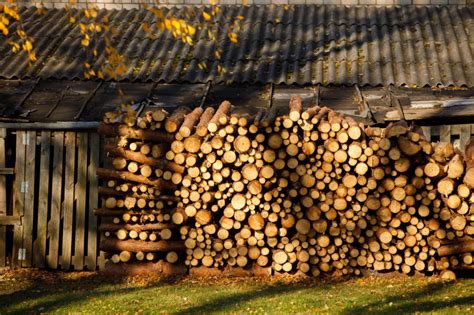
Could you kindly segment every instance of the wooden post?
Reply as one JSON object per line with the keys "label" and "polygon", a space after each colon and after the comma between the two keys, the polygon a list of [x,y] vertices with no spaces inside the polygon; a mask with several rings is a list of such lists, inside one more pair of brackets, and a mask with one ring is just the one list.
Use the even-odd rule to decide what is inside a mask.
{"label": "wooden post", "polygon": [[58,131],[60,132],[55,132],[53,144],[54,148],[52,183],[52,199],[50,220],[48,223],[49,247],[49,252],[47,256],[47,266],[52,269],[56,269],[58,265],[58,258],[60,227],[61,196],[62,188],[63,161],[64,141],[64,132]]}
{"label": "wooden post", "polygon": [[96,133],[90,134],[89,146],[90,150],[89,154],[90,154],[88,169],[89,194],[88,201],[88,234],[87,255],[85,258],[85,263],[89,270],[96,270],[97,258],[97,237],[98,233],[97,226],[97,218],[93,213],[93,209],[97,208],[99,204],[97,195],[98,183],[96,174],[96,170],[99,165],[100,149],[100,137]]}
{"label": "wooden post", "polygon": [[[6,186],[6,180],[5,175],[0,175],[0,216],[6,216],[7,214]],[[0,226],[0,267],[4,267],[6,264],[6,226]],[[5,128],[0,128],[0,168],[6,168],[5,145],[5,140],[7,133]]]}
{"label": "wooden post", "polygon": [[36,130],[26,132],[27,141],[26,148],[26,153],[25,160],[26,158],[25,171],[25,184],[26,182],[25,193],[24,216],[22,221],[23,227],[23,247],[25,252],[25,256],[21,266],[26,267],[31,267],[32,262],[33,240],[33,232],[35,209],[34,201],[35,183],[35,169],[36,147]]}
{"label": "wooden post", "polygon": [[[87,209],[86,199],[87,169],[87,156],[88,134],[84,132],[79,132],[77,135],[78,159],[77,164],[77,182],[75,186],[76,211],[75,238],[75,248],[73,261],[74,269],[77,270],[83,270],[84,266],[84,251],[86,213]],[[92,208],[88,210],[92,212]]]}
{"label": "wooden post", "polygon": [[74,175],[75,161],[76,139],[76,132],[66,132],[65,143],[65,147],[66,151],[65,160],[64,193],[64,198],[61,216],[63,220],[62,250],[61,261],[61,269],[65,270],[69,270],[71,264],[72,244],[73,225],[74,195]]}
{"label": "wooden post", "polygon": [[41,181],[39,185],[38,208],[37,231],[37,237],[33,245],[33,261],[35,266],[39,268],[45,268],[47,232],[47,223],[49,204],[49,193],[50,171],[49,172],[50,162],[51,132],[42,130],[39,142],[40,146],[40,164],[39,177]]}
{"label": "wooden post", "polygon": [[[16,135],[16,155],[15,168],[14,191],[14,200],[13,215],[23,217],[24,214],[25,198],[24,192],[25,188],[25,158],[26,148],[25,144],[27,141],[26,132],[19,130]],[[21,267],[21,262],[23,259],[24,252],[23,245],[23,226],[20,224],[14,226],[12,261],[12,267]]]}

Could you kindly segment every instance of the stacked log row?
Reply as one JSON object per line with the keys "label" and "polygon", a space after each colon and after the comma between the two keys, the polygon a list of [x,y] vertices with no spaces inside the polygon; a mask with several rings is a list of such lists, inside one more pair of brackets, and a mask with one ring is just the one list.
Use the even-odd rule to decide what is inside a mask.
{"label": "stacked log row", "polygon": [[[451,144],[438,144],[434,146],[425,139],[419,130],[402,122],[386,128],[366,128],[349,117],[345,117],[327,108],[313,107],[303,111],[300,98],[292,98],[287,114],[280,114],[274,109],[259,112],[255,117],[233,115],[230,103],[224,102],[215,111],[212,107],[199,112],[186,127],[187,133],[178,132],[167,156],[169,160],[185,167],[185,173],[173,175],[173,182],[179,186],[175,193],[182,211],[173,218],[175,224],[184,224],[180,229],[186,248],[186,264],[191,267],[203,266],[217,268],[229,266],[246,267],[253,265],[269,267],[276,272],[304,272],[316,276],[322,273],[341,275],[359,272],[364,269],[431,272],[452,268],[470,261],[468,253],[445,259],[438,250],[444,241],[464,239],[469,243],[472,233],[472,188],[463,183],[464,165],[462,154],[453,150]],[[444,177],[434,171],[433,161],[447,173]],[[447,149],[454,152],[443,155],[444,161],[440,157]],[[453,186],[452,190],[444,187],[447,182]]]}
{"label": "stacked log row", "polygon": [[[181,109],[170,116],[162,109],[147,113],[137,119],[133,113],[108,113],[98,131],[107,137],[105,149],[111,161],[111,169],[99,168],[96,173],[103,181],[103,186],[98,189],[103,201],[103,207],[95,210],[95,214],[102,217],[100,228],[105,237],[101,240],[100,248],[107,253],[110,263],[127,263],[133,272],[141,269],[134,265],[140,263],[149,266],[154,270],[160,270],[165,273],[183,272],[183,268],[168,266],[179,262],[184,246],[179,237],[179,231],[171,219],[174,213],[180,211],[177,207],[178,200],[174,195],[175,184],[171,181],[172,175],[184,172],[184,168],[166,160],[165,155],[169,150],[173,137],[166,129],[173,131],[172,124],[183,117],[186,109]],[[111,268],[111,270],[122,270],[119,268]],[[110,117],[117,118],[112,121]]]}
{"label": "stacked log row", "polygon": [[[142,221],[141,215],[151,216],[159,224],[172,224],[179,227],[179,233],[186,249],[183,259],[188,267],[201,270],[205,267],[211,269],[261,267],[277,272],[300,272],[317,276],[323,273],[335,275],[359,274],[362,269],[395,270],[406,273],[420,272],[429,273],[459,268],[472,268],[474,221],[474,153],[474,145],[468,145],[465,153],[455,150],[451,144],[427,142],[419,128],[400,121],[385,128],[369,127],[325,107],[311,107],[303,110],[300,97],[291,98],[288,110],[280,113],[277,108],[259,111],[255,116],[233,114],[231,103],[226,101],[216,108],[179,109],[159,121],[141,119],[130,126],[116,125],[114,135],[122,136],[120,148],[108,146],[109,152],[126,160],[154,166],[155,176],[150,177],[140,174],[140,187],[130,183],[139,179],[136,173],[111,177],[122,181],[103,188],[138,198],[145,193],[151,198],[154,214],[141,202],[123,223],[138,222],[148,225],[153,222]],[[135,159],[121,151],[128,141],[143,143],[144,137],[159,147],[160,156],[151,156],[156,162]],[[129,166],[122,160],[114,161],[118,173]],[[150,238],[145,232],[142,238]]]}

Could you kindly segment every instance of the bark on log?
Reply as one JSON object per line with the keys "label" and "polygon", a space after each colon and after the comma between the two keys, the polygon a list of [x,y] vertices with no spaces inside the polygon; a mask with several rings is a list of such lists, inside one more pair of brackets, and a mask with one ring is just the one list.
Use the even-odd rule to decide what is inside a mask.
{"label": "bark on log", "polygon": [[156,131],[144,129],[134,129],[126,126],[120,125],[101,124],[98,129],[98,133],[110,137],[114,137],[118,136],[145,141],[161,142],[170,143],[174,140],[174,136],[160,131]]}
{"label": "bark on log", "polygon": [[103,273],[107,275],[120,276],[126,277],[131,276],[154,276],[170,277],[181,276],[186,275],[188,271],[185,265],[181,264],[171,264],[165,261],[160,261],[155,263],[153,262],[135,262],[124,264],[115,264],[111,262],[107,262],[104,269]]}
{"label": "bark on log", "polygon": [[474,252],[474,241],[467,241],[465,242],[460,242],[455,244],[443,245],[439,247],[437,251],[438,255],[442,257],[457,254],[466,253],[470,252]]}
{"label": "bark on log", "polygon": [[153,180],[143,176],[127,172],[116,171],[103,168],[98,168],[96,172],[97,176],[101,178],[108,179],[119,179],[124,180],[131,181],[147,185],[151,185],[156,187],[160,189],[167,189],[172,190],[176,189],[176,185],[168,181],[160,179],[155,179]]}
{"label": "bark on log", "polygon": [[160,160],[153,158],[147,156],[139,152],[137,152],[120,148],[112,144],[108,144],[104,147],[106,151],[113,156],[122,157],[129,160],[137,162],[143,164],[153,166],[160,169],[169,170],[180,174],[184,173],[185,167],[169,161],[165,160]]}
{"label": "bark on log", "polygon": [[129,231],[133,230],[138,232],[147,231],[151,231],[167,229],[173,229],[177,228],[177,226],[173,224],[163,223],[141,224],[118,224],[106,223],[102,223],[99,227],[99,231],[104,232],[108,231],[110,232],[114,232],[123,229]]}
{"label": "bark on log", "polygon": [[100,250],[107,251],[127,251],[136,253],[141,251],[144,252],[158,252],[181,251],[185,249],[184,242],[182,241],[166,241],[150,242],[135,240],[120,240],[108,238],[102,240],[100,246]]}

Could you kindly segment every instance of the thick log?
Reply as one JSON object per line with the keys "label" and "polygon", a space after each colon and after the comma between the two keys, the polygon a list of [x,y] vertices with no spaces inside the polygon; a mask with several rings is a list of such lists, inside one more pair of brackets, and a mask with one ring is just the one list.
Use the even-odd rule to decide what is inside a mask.
{"label": "thick log", "polygon": [[100,246],[100,250],[107,251],[127,251],[136,253],[141,251],[144,252],[162,252],[177,251],[181,251],[185,249],[184,242],[182,241],[166,241],[150,242],[135,240],[120,240],[108,238],[102,240]]}
{"label": "thick log", "polygon": [[122,125],[101,124],[98,129],[98,133],[110,137],[114,137],[118,136],[145,141],[159,142],[163,142],[170,143],[174,140],[174,136],[161,131],[157,131],[142,129],[135,129]]}
{"label": "thick log", "polygon": [[102,223],[99,227],[99,231],[106,232],[106,231],[113,232],[123,229],[123,230],[132,231],[142,232],[143,231],[151,231],[167,229],[173,229],[177,228],[177,226],[173,224],[162,223],[142,224],[118,224],[106,223]]}
{"label": "thick log", "polygon": [[167,118],[166,118],[164,126],[166,131],[170,133],[175,133],[180,127],[184,120],[186,115],[191,112],[191,109],[187,107],[183,106],[178,108]]}
{"label": "thick log", "polygon": [[98,168],[96,172],[97,176],[104,179],[118,179],[140,183],[142,184],[154,186],[160,189],[167,189],[172,190],[176,189],[176,185],[168,181],[160,179],[155,179],[153,180],[141,175],[137,175],[132,173],[120,171],[116,171],[102,168]]}
{"label": "thick log", "polygon": [[187,274],[187,269],[185,265],[181,264],[172,264],[165,261],[160,261],[155,263],[153,262],[135,262],[124,264],[116,264],[111,262],[107,262],[104,269],[103,273],[107,275],[120,276],[126,277],[131,276],[154,276],[171,277],[182,276]]}
{"label": "thick log", "polygon": [[184,166],[179,165],[176,163],[165,160],[160,160],[153,158],[147,156],[139,152],[137,152],[120,148],[112,144],[108,144],[104,147],[106,151],[113,156],[123,157],[123,158],[143,164],[153,166],[160,169],[169,170],[178,173],[183,174],[185,169]]}
{"label": "thick log", "polygon": [[189,137],[194,129],[195,126],[203,113],[203,109],[200,107],[196,107],[192,112],[185,116],[185,117],[184,121],[179,130],[179,134],[184,138]]}
{"label": "thick log", "polygon": [[115,189],[107,187],[99,187],[97,192],[101,195],[108,196],[113,196],[122,197],[124,198],[128,196],[136,198],[141,198],[149,200],[156,200],[173,202],[177,202],[180,200],[179,197],[166,195],[152,196],[143,194],[133,193],[127,193],[122,191],[118,191]]}
{"label": "thick log", "polygon": [[437,251],[438,255],[442,257],[445,256],[471,252],[474,252],[474,241],[464,241],[466,242],[461,242],[453,244],[445,245],[440,246]]}

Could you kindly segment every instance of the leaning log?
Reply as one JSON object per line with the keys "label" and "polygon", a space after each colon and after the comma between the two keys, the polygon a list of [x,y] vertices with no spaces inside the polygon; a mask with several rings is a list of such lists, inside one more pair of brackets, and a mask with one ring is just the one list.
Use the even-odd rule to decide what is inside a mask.
{"label": "leaning log", "polygon": [[100,245],[100,250],[105,251],[127,251],[136,253],[141,251],[144,252],[155,252],[159,251],[163,252],[176,251],[181,251],[185,249],[184,242],[182,241],[166,241],[150,242],[135,240],[120,240],[108,238],[103,240]]}
{"label": "leaning log", "polygon": [[438,248],[438,255],[442,257],[457,254],[472,252],[474,252],[474,241],[469,241],[465,242],[460,242],[455,244],[445,245],[442,246]]}
{"label": "leaning log", "polygon": [[162,142],[171,143],[174,139],[174,135],[163,132],[143,129],[134,129],[123,125],[101,124],[98,129],[98,133],[105,136],[112,137],[120,136],[128,138],[141,140],[144,141]]}
{"label": "leaning log", "polygon": [[99,226],[99,231],[103,232],[110,231],[108,232],[113,232],[117,231],[121,229],[128,230],[128,231],[133,230],[139,232],[146,231],[150,231],[176,228],[177,227],[173,224],[160,223],[146,224],[118,224],[104,223]]}
{"label": "leaning log", "polygon": [[103,168],[98,168],[96,172],[97,176],[104,179],[118,179],[135,182],[147,185],[151,185],[156,187],[160,189],[168,189],[172,190],[176,189],[176,185],[170,182],[159,179],[155,179],[153,180],[141,175],[137,175],[129,172],[123,171],[116,171]]}

